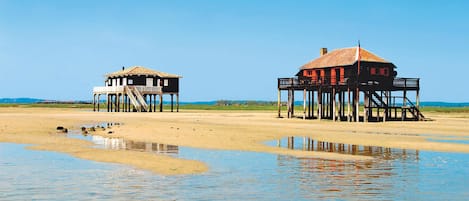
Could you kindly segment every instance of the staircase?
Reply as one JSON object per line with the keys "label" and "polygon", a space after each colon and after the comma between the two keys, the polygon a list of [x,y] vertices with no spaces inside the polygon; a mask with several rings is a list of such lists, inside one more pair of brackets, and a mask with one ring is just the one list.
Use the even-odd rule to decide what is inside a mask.
{"label": "staircase", "polygon": [[[395,96],[389,97],[385,94],[382,96],[374,91],[370,93],[370,102],[371,100],[373,106],[367,106],[370,108],[378,108],[386,109],[384,110],[391,112],[392,110],[399,111],[400,109],[402,116],[403,114],[402,120],[406,120],[405,116],[406,112],[408,112],[412,115],[411,119],[423,121],[430,120],[424,116],[419,109],[415,106],[413,102],[406,97],[405,98],[405,106],[404,103],[400,104],[396,104],[395,101],[396,98],[403,100],[403,97]],[[391,102],[389,104],[386,100],[392,100],[393,99],[394,99],[394,103]],[[394,118],[398,118],[396,114]]]}
{"label": "staircase", "polygon": [[144,98],[138,90],[134,87],[124,86],[124,90],[126,94],[129,98],[132,105],[135,107],[138,112],[141,112],[148,111],[148,106]]}
{"label": "staircase", "polygon": [[145,110],[143,111],[148,111],[148,106],[144,98],[138,89],[134,88],[133,87],[133,91],[139,102],[141,106],[141,109]]}
{"label": "staircase", "polygon": [[406,97],[407,103],[411,104],[409,105],[411,106],[405,107],[406,110],[410,112],[415,119],[424,121],[427,120],[425,117],[415,105]]}

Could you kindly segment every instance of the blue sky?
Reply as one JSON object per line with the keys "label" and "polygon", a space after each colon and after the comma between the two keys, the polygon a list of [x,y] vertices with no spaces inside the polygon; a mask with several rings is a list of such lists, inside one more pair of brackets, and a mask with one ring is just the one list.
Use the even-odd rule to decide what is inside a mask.
{"label": "blue sky", "polygon": [[263,1],[250,0],[228,1],[115,1],[10,1],[0,0],[0,97],[29,97],[66,100],[88,100],[92,98],[92,87],[103,85],[105,73],[117,71],[123,66],[143,65],[161,71],[182,75],[181,86],[181,101],[196,101],[226,99],[276,100],[276,78],[293,76],[301,65],[318,57],[321,46],[330,49],[355,46],[360,39],[362,47],[394,63],[398,68],[398,77],[421,77],[421,101],[469,102],[468,77],[469,71],[469,1]]}

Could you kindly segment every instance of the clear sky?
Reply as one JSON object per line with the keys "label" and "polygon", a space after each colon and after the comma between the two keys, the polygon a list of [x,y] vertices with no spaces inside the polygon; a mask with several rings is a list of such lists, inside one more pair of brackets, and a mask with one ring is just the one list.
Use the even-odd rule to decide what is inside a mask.
{"label": "clear sky", "polygon": [[362,47],[394,63],[400,77],[421,77],[421,101],[469,102],[469,1],[310,1],[239,0],[227,1],[177,1],[173,0],[163,1],[94,1],[0,0],[0,97],[29,97],[64,100],[90,100],[92,96],[92,87],[104,85],[104,74],[119,70],[123,66],[141,65],[162,71],[182,75],[181,86],[181,101],[196,101],[226,99],[243,100],[277,100],[276,78],[293,76],[301,65],[318,57],[321,46],[330,49],[355,46],[360,39]]}

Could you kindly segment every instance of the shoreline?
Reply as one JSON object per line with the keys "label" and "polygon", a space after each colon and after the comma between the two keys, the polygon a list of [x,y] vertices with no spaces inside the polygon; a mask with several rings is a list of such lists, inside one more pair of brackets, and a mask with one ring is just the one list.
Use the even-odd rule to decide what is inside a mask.
{"label": "shoreline", "polygon": [[116,151],[91,148],[92,143],[82,140],[67,138],[60,134],[56,134],[55,128],[59,125],[72,129],[78,130],[84,124],[98,124],[104,122],[117,122],[125,124],[118,127],[113,127],[112,137],[121,137],[125,139],[137,141],[153,142],[205,149],[248,151],[332,160],[369,160],[373,157],[323,152],[292,150],[264,145],[266,141],[275,140],[289,136],[305,136],[317,140],[330,142],[429,151],[460,152],[469,153],[469,144],[461,144],[427,141],[430,137],[436,139],[451,136],[456,139],[469,137],[469,117],[465,114],[459,114],[431,113],[427,115],[436,121],[422,122],[354,123],[293,119],[283,119],[275,118],[275,113],[268,111],[208,111],[186,110],[176,113],[165,112],[161,113],[119,113],[93,112],[87,109],[25,108],[0,108],[0,142],[7,142],[23,144],[31,144],[28,149],[53,151],[66,153],[79,158],[90,160],[124,164],[166,175],[183,174],[198,174],[208,170],[207,165],[199,161],[188,160],[142,152]]}

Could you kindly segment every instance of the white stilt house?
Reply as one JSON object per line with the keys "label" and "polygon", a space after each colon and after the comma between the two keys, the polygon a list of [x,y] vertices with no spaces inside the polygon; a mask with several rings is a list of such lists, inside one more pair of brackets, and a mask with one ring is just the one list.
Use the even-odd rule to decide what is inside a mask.
{"label": "white stilt house", "polygon": [[[100,111],[100,96],[105,95],[106,97],[107,112],[132,112],[154,112],[158,110],[161,112],[163,111],[163,95],[170,95],[171,99],[171,112],[173,112],[174,95],[176,95],[176,111],[179,112],[179,80],[182,76],[157,71],[139,66],[134,66],[127,69],[123,68],[119,71],[111,73],[106,75],[105,86],[97,87],[93,87],[93,107],[94,111]],[[157,97],[159,98],[158,103],[157,102]]]}

